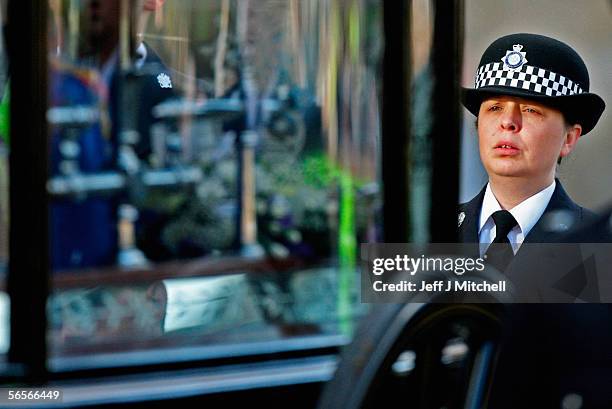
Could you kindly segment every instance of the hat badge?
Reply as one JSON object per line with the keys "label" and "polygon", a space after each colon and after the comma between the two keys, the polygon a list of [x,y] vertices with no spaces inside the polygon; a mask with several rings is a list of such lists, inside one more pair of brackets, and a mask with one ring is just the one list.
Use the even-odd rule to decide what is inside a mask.
{"label": "hat badge", "polygon": [[513,51],[507,50],[506,55],[501,59],[504,63],[504,67],[510,70],[517,70],[521,68],[527,61],[526,56],[526,52],[522,52],[523,46],[519,44],[515,44],[517,45],[513,45]]}

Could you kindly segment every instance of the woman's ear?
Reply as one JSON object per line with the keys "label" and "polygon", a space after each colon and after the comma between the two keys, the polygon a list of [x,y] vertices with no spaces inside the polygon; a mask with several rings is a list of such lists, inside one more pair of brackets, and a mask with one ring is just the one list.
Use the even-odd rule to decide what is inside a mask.
{"label": "woman's ear", "polygon": [[563,145],[560,152],[560,158],[569,155],[573,150],[576,144],[582,133],[582,126],[579,124],[574,124],[566,127],[566,133]]}

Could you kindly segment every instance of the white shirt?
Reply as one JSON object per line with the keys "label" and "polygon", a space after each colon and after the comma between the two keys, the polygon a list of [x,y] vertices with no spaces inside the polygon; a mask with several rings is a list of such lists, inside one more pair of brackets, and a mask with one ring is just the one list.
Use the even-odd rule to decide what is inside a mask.
{"label": "white shirt", "polygon": [[[515,255],[526,237],[545,211],[556,187],[556,181],[553,180],[552,184],[530,197],[511,209],[508,210],[516,220],[518,224],[507,234]],[[488,183],[487,185],[480,213],[479,230],[479,239],[481,256],[485,253],[489,245],[494,239],[496,235],[496,227],[492,217],[493,213],[499,210],[503,210],[493,193]]]}
{"label": "white shirt", "polygon": [[136,69],[142,69],[148,54],[147,49],[144,43],[140,43],[136,51],[135,66]]}
{"label": "white shirt", "polygon": [[[118,64],[119,58],[119,53],[116,49],[111,55],[109,59],[105,62],[101,68],[102,77],[106,85],[110,87],[112,77],[115,71]],[[140,43],[136,51],[136,57],[134,63],[136,69],[141,69],[143,66],[147,56],[147,51],[146,47],[144,43]]]}

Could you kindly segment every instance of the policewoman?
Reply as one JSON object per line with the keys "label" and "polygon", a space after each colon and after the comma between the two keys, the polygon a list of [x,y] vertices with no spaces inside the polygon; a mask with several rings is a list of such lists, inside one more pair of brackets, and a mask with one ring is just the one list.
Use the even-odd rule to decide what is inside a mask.
{"label": "policewoman", "polygon": [[475,76],[475,88],[463,88],[462,103],[477,119],[480,158],[490,179],[476,197],[460,206],[458,217],[459,233],[461,242],[481,243],[480,254],[485,254],[490,243],[498,243],[496,254],[488,254],[490,260],[503,270],[524,243],[555,242],[560,233],[589,219],[593,214],[577,204],[570,198],[555,175],[557,163],[572,152],[581,137],[593,130],[606,105],[599,96],[589,91],[589,75],[584,61],[569,45],[545,36],[521,33],[504,36],[494,41],[484,52]]}
{"label": "policewoman", "polygon": [[[464,242],[480,244],[480,255],[514,281],[524,273],[525,283],[534,278],[530,274],[541,270],[522,268],[535,260],[524,253],[540,246],[522,246],[527,243],[565,243],[573,230],[582,223],[592,225],[595,216],[572,200],[555,177],[556,165],[574,150],[581,137],[589,133],[596,125],[605,108],[603,99],[591,92],[587,67],[575,50],[558,40],[541,35],[520,33],[505,36],[496,40],[485,50],[476,73],[474,89],[463,89],[462,103],[477,119],[479,154],[490,179],[478,195],[460,207],[458,217],[460,239]],[[507,308],[510,318],[506,321],[488,407],[505,408],[530,407],[560,407],[563,398],[572,392],[585,402],[583,407],[611,407],[612,355],[603,356],[602,351],[608,351],[612,336],[610,304],[591,304],[583,302],[597,302],[598,292],[584,292],[592,283],[588,276],[570,280],[561,267],[554,266],[542,275],[558,274],[548,282],[560,284],[555,288],[538,285],[538,296],[543,295],[538,304],[515,304]],[[581,230],[583,242],[599,242],[605,229]],[[544,304],[546,299],[567,304]],[[545,264],[553,264],[554,260],[548,259]]]}

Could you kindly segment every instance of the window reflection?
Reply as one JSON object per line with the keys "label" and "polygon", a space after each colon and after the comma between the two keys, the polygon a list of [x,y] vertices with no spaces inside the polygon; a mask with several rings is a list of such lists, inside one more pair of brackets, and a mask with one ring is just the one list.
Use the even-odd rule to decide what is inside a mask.
{"label": "window reflection", "polygon": [[360,313],[356,291],[357,243],[380,240],[379,188],[382,4],[371,0],[319,0],[102,1],[91,0],[51,2],[49,59],[51,63],[49,108],[51,169],[48,189],[51,197],[50,240],[55,291],[49,303],[53,356],[66,356],[101,350],[126,351],[153,345],[213,344],[230,339],[236,342],[291,338],[298,335],[333,335],[350,333],[354,317]]}
{"label": "window reflection", "polygon": [[[215,347],[219,345],[228,349],[227,355],[241,354],[242,343],[251,345],[251,350],[258,353],[270,353],[267,341],[275,341],[279,350],[285,349],[279,342],[302,337],[304,349],[325,346],[337,346],[339,342],[348,342],[347,334],[342,331],[343,325],[365,313],[365,305],[354,305],[350,317],[338,317],[338,271],[334,268],[316,268],[285,273],[282,277],[275,273],[255,275],[246,273],[204,277],[168,279],[151,284],[137,284],[126,286],[103,286],[93,289],[68,289],[56,292],[49,304],[50,327],[53,337],[52,366],[57,369],[66,367],[61,358],[71,358],[82,365],[88,366],[88,355],[100,353],[123,353],[146,349],[206,346]],[[159,359],[158,351],[151,360]]]}

